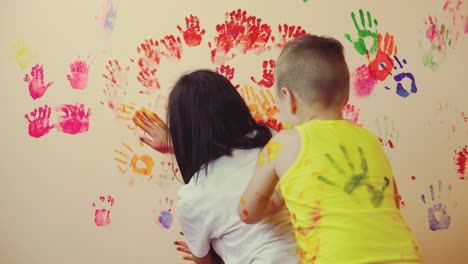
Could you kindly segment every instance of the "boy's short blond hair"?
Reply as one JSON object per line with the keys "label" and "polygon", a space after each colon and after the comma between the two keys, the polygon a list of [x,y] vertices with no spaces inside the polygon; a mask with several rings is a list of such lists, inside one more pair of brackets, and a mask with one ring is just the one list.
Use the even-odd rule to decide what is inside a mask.
{"label": "boy's short blond hair", "polygon": [[348,67],[344,55],[344,49],[341,43],[334,38],[311,35],[304,35],[288,43],[282,51],[277,61],[275,73],[277,88],[287,87],[297,94],[303,101],[310,105],[314,105],[319,104],[323,107],[337,106],[346,103],[349,95],[349,83],[350,79]]}

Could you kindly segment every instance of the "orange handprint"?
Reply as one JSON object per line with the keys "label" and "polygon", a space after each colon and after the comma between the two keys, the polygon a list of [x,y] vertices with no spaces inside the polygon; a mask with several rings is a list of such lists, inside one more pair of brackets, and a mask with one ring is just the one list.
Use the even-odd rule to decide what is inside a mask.
{"label": "orange handprint", "polygon": [[[117,149],[113,151],[118,154],[119,157],[115,157],[114,160],[121,164],[126,166],[119,165],[118,168],[121,173],[126,173],[128,167],[131,167],[133,172],[146,176],[151,176],[154,165],[154,162],[151,156],[146,154],[140,155],[134,152],[134,151],[127,143],[122,143],[125,148],[126,148],[127,152]],[[140,162],[142,163],[140,166]]]}
{"label": "orange handprint", "polygon": [[255,120],[259,123],[265,124],[267,126],[277,131],[282,129],[281,123],[277,120],[275,116],[279,113],[279,109],[273,96],[270,90],[265,90],[261,87],[259,93],[255,91],[253,87],[251,86],[244,85],[244,87],[240,89],[240,93],[246,102]]}
{"label": "orange handprint", "polygon": [[376,57],[369,63],[368,68],[369,74],[372,79],[382,81],[386,79],[391,72],[393,67],[394,63],[391,57],[393,54],[397,54],[397,48],[394,42],[394,37],[388,33],[385,34],[384,42],[382,46],[382,36],[379,32],[378,36],[378,40]]}

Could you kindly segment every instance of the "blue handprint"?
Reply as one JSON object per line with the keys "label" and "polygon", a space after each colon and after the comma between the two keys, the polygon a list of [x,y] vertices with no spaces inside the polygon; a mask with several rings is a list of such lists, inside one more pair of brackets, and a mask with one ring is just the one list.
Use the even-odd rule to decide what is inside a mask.
{"label": "blue handprint", "polygon": [[[434,195],[434,186],[431,184],[429,187],[431,195],[431,201],[427,201],[424,194],[421,195],[421,199],[425,205],[429,202],[433,204],[432,206],[428,205],[428,216],[429,228],[433,231],[443,230],[447,229],[450,225],[451,221],[451,217],[447,214],[446,209],[446,205],[440,201],[440,195],[442,192],[442,183],[439,179],[438,186],[439,193],[438,194],[437,201]],[[449,194],[452,187],[449,184],[448,189]],[[441,216],[437,220],[436,214]]]}

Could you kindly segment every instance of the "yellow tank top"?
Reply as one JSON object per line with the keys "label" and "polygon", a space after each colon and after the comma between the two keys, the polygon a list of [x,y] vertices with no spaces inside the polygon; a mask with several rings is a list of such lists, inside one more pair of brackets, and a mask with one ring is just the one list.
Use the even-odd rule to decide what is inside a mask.
{"label": "yellow tank top", "polygon": [[302,263],[423,263],[418,243],[405,222],[400,211],[395,205],[392,168],[378,139],[370,132],[345,120],[313,120],[296,127],[301,137],[301,150],[295,162],[281,178],[277,186],[277,190],[284,200],[289,211],[298,246],[297,253]]}

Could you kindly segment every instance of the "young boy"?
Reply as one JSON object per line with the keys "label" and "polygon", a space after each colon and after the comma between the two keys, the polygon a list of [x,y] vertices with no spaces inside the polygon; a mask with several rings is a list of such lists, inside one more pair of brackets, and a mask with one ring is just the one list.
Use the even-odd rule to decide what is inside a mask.
{"label": "young boy", "polygon": [[294,129],[282,131],[272,138],[260,155],[255,174],[250,181],[238,206],[239,217],[246,223],[256,223],[279,208],[280,203],[285,203],[289,211],[298,246],[297,253],[302,263],[423,263],[418,243],[406,224],[398,207],[397,194],[391,166],[377,138],[370,132],[343,119],[342,110],[349,98],[349,72],[341,43],[332,38],[307,35],[298,38],[287,45],[278,57],[275,75],[282,122],[294,125]]}

